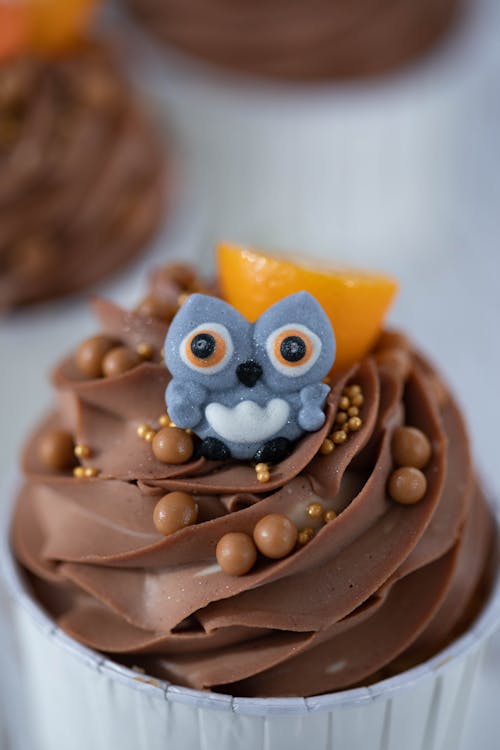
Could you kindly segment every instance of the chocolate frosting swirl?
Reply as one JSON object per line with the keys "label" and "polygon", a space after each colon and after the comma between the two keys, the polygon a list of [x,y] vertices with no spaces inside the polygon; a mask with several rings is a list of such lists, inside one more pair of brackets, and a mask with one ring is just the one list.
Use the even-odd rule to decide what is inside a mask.
{"label": "chocolate frosting swirl", "polygon": [[377,75],[399,68],[428,51],[446,31],[458,13],[461,0],[319,0],[307,2],[292,0],[285,4],[277,0],[259,3],[240,0],[228,3],[224,0],[129,0],[129,4],[146,27],[162,41],[210,63],[251,75],[296,80],[318,80],[347,79]]}
{"label": "chocolate frosting swirl", "polygon": [[7,308],[73,292],[86,287],[114,271],[145,246],[161,221],[165,203],[163,154],[149,123],[113,61],[111,52],[103,45],[94,43],[76,51],[70,56],[55,60],[19,58],[2,64],[0,71],[0,308]]}
{"label": "chocolate frosting swirl", "polygon": [[[102,331],[133,347],[140,341],[153,345],[153,358],[114,378],[82,379],[71,355],[54,370],[59,404],[29,438],[22,458],[26,480],[18,499],[12,530],[14,551],[28,574],[36,595],[66,633],[120,661],[182,685],[250,696],[306,696],[367,683],[429,657],[464,629],[480,605],[487,584],[494,542],[494,521],[475,478],[463,421],[457,405],[432,366],[401,336],[383,336],[374,352],[347,372],[333,375],[324,428],[303,438],[289,458],[271,469],[270,482],[256,482],[254,469],[245,463],[210,463],[201,457],[176,467],[156,460],[148,443],[136,436],[139,423],[154,423],[164,411],[164,392],[169,376],[159,355],[168,324],[101,300],[94,305]],[[268,513],[284,513],[299,526],[308,526],[306,508],[312,500],[338,512],[334,521],[322,526],[309,543],[280,560],[263,559],[245,576],[228,576],[215,562],[215,546],[222,535],[230,531],[251,533],[257,521]],[[432,456],[424,470],[428,488],[422,501],[406,506],[392,501],[385,490],[393,465],[391,445],[395,429],[404,423],[421,429],[432,443]],[[91,445],[92,455],[81,463],[99,468],[99,477],[84,480],[44,469],[37,456],[37,440],[56,425],[70,431],[77,443]],[[152,512],[160,496],[178,488],[193,494],[199,506],[199,522],[166,537],[155,531]],[[363,389],[362,426],[331,454],[323,456],[318,450],[332,427],[344,385],[356,382]],[[388,354],[406,358],[406,368],[398,367]],[[158,275],[151,284],[158,294]]]}

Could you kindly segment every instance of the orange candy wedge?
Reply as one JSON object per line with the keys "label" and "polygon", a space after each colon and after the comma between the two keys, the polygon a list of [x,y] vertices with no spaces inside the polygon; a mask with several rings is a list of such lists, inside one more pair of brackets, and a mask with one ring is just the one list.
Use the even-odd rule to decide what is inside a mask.
{"label": "orange candy wedge", "polygon": [[291,256],[272,255],[253,249],[222,243],[217,249],[217,259],[219,276],[223,297],[250,321],[254,321],[272,304],[293,293],[304,290],[312,294],[322,306],[331,321],[336,336],[337,348],[335,370],[343,369],[358,361],[370,351],[379,336],[385,316],[398,289],[398,283],[391,277],[349,268],[337,267]]}

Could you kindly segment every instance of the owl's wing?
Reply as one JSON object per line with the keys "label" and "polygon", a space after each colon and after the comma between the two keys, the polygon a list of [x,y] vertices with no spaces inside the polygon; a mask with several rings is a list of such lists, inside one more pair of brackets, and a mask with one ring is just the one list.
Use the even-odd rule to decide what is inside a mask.
{"label": "owl's wing", "polygon": [[330,389],[329,386],[323,383],[316,383],[303,387],[300,392],[301,407],[298,416],[298,420],[300,427],[306,431],[312,432],[321,428],[325,421],[325,415],[323,409],[326,397]]}
{"label": "owl's wing", "polygon": [[174,377],[169,383],[166,390],[165,397],[168,413],[173,422],[178,426],[184,429],[193,428],[202,420],[203,414],[201,407],[206,400],[207,390],[197,383],[189,380],[180,381]]}

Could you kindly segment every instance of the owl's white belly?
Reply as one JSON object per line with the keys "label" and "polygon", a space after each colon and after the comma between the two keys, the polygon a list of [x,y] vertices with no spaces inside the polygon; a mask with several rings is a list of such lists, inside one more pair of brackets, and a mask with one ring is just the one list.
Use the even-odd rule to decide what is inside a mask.
{"label": "owl's white belly", "polygon": [[278,398],[273,398],[263,407],[250,400],[243,401],[231,408],[216,402],[209,403],[205,409],[205,416],[212,429],[218,433],[223,439],[237,443],[253,443],[262,442],[274,435],[286,424],[290,411],[290,407],[286,400]]}

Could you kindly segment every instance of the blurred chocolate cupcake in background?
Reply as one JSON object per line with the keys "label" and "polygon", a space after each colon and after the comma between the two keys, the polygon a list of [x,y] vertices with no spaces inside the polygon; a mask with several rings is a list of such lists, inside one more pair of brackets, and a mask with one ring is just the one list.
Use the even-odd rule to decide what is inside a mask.
{"label": "blurred chocolate cupcake in background", "polygon": [[124,0],[132,12],[132,35],[137,43],[140,79],[170,116],[184,150],[186,193],[198,196],[207,239],[217,241],[222,235],[243,243],[258,243],[276,248],[309,247],[313,253],[394,269],[399,258],[431,256],[456,245],[456,217],[464,215],[464,152],[489,148],[478,114],[493,70],[500,69],[500,53],[494,31],[500,19],[500,6],[492,0],[403,0],[395,4],[386,0],[327,0],[257,3],[216,0]]}
{"label": "blurred chocolate cupcake in background", "polygon": [[209,63],[249,75],[296,81],[312,81],[353,78],[381,74],[396,69],[428,51],[438,41],[456,19],[462,0],[407,0],[397,3],[387,0],[316,0],[312,2],[271,0],[263,4],[241,0],[229,3],[221,0],[127,0],[140,20],[159,40]]}
{"label": "blurred chocolate cupcake in background", "polygon": [[24,16],[6,18],[10,46],[0,37],[0,311],[82,290],[118,270],[131,258],[145,249],[162,220],[165,207],[165,167],[164,148],[120,68],[106,40],[85,38],[88,19],[76,15],[86,4],[54,0],[44,5],[46,17],[39,15],[29,21],[34,3],[19,4]]}

